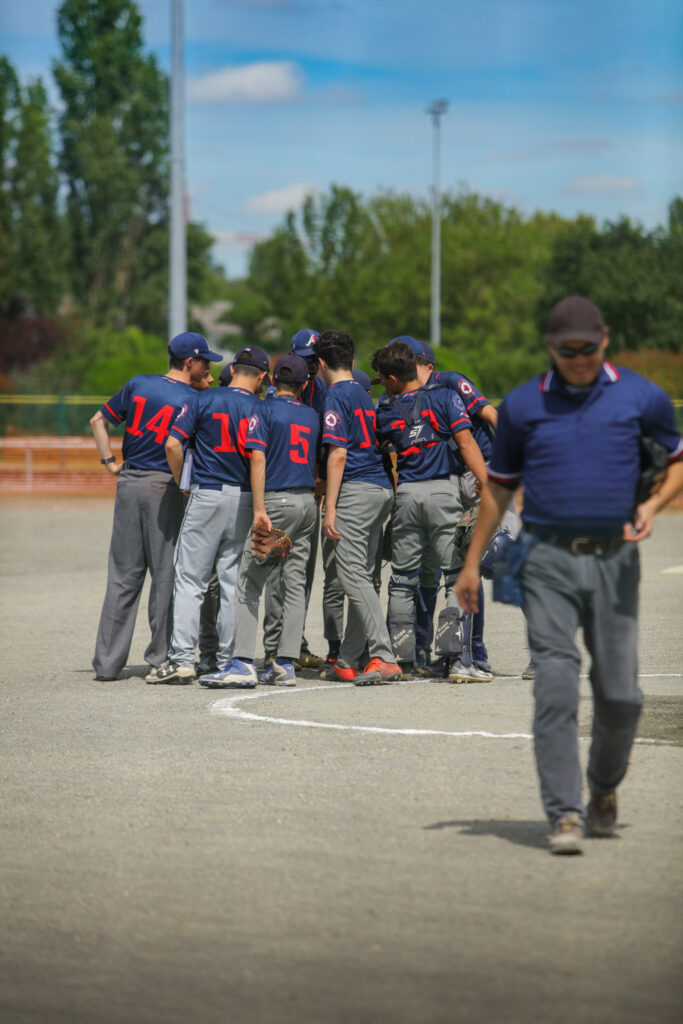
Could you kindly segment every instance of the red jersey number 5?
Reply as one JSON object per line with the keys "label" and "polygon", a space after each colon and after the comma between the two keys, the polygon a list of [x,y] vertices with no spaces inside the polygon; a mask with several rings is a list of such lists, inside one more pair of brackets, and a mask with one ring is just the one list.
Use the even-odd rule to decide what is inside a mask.
{"label": "red jersey number 5", "polygon": [[292,462],[300,464],[306,464],[308,460],[309,448],[309,440],[305,435],[310,434],[311,428],[295,424],[290,424],[290,458]]}

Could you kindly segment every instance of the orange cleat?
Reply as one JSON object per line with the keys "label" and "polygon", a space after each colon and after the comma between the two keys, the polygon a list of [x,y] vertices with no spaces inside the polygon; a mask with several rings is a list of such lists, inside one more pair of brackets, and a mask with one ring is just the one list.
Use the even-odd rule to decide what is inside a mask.
{"label": "orange cleat", "polygon": [[363,672],[358,677],[355,681],[356,685],[365,685],[370,684],[385,683],[402,679],[402,672],[400,666],[395,663],[389,663],[382,661],[379,657],[374,657],[368,664]]}

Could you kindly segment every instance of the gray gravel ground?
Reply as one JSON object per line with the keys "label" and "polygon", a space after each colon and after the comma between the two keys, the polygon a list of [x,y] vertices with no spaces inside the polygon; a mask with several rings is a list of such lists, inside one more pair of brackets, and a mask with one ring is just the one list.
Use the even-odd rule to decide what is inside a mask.
{"label": "gray gravel ground", "polygon": [[[445,1024],[482,1021],[581,1024],[681,1021],[681,798],[683,671],[683,514],[664,514],[643,550],[641,671],[648,704],[629,775],[622,790],[619,838],[588,842],[583,857],[549,857],[529,738],[530,686],[517,676],[527,661],[520,612],[490,603],[487,630],[492,663],[501,676],[488,685],[456,686],[430,681],[359,690],[302,678],[295,692],[258,689],[255,697],[191,687],[149,687],[140,679],[147,622],[141,613],[128,678],[113,684],[95,683],[89,666],[103,592],[112,508],[109,500],[5,500],[0,504],[3,754],[0,926],[0,1015],[4,1022],[159,1022]],[[312,601],[308,632],[313,649],[322,650],[320,588]],[[591,718],[587,687],[580,715],[584,734]],[[347,727],[313,728],[303,722]]]}

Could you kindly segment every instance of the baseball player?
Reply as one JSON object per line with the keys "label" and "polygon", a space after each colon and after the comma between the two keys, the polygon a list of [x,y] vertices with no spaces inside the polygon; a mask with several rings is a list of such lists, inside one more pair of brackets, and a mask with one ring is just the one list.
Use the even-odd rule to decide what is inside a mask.
{"label": "baseball player", "polygon": [[[387,343],[402,342],[408,344],[415,355],[417,366],[417,378],[421,386],[436,384],[454,391],[460,396],[472,422],[472,434],[486,462],[490,459],[497,418],[496,410],[470,379],[458,371],[435,371],[435,355],[431,345],[409,336],[400,336]],[[458,674],[460,681],[484,681],[491,678],[491,669],[483,637],[484,617],[484,595],[482,586],[479,612],[473,617],[463,613],[461,624],[463,632],[463,651],[450,667],[451,672]],[[416,602],[416,633],[418,649],[418,660],[428,665],[428,656],[433,629],[432,625],[438,590],[439,568],[427,554],[422,566]],[[454,474],[454,482],[458,487],[461,512],[478,503],[474,476],[461,465]],[[506,529],[516,531],[516,516],[509,516]]]}
{"label": "baseball player", "polygon": [[400,665],[413,671],[416,654],[414,623],[415,594],[424,551],[433,550],[447,589],[447,609],[442,614],[438,637],[444,653],[458,654],[461,643],[458,606],[452,588],[460,563],[455,543],[458,508],[457,496],[450,478],[454,464],[453,449],[448,445],[452,437],[459,453],[482,487],[486,486],[486,470],[482,454],[472,436],[471,423],[461,400],[454,391],[435,386],[419,387],[415,357],[408,344],[396,342],[375,352],[371,361],[385,390],[385,398],[377,405],[377,438],[391,444],[396,452],[398,483],[392,519],[392,573],[389,585],[388,624],[395,656]]}
{"label": "baseball player", "polygon": [[[300,401],[321,416],[326,385],[318,375],[319,365],[314,349],[319,333],[313,329],[303,328],[295,333],[291,339],[290,348],[291,353],[305,360],[308,372],[308,378],[299,397]],[[265,664],[268,666],[278,648],[283,609],[282,600],[282,583],[274,572],[269,576],[265,591],[264,638]],[[320,516],[318,507],[316,532],[311,541],[309,559],[306,572],[305,607],[307,612],[314,576],[318,550],[318,537],[320,525]],[[301,649],[295,663],[296,668],[318,668],[324,660],[309,650],[306,638],[302,632]],[[274,397],[277,391],[273,386],[266,391],[266,398]]]}
{"label": "baseball player", "polygon": [[236,590],[235,656],[226,669],[201,678],[202,685],[213,687],[256,684],[257,676],[253,661],[258,619],[259,598],[268,577],[275,574],[281,579],[283,591],[283,611],[277,653],[259,681],[267,684],[291,686],[296,684],[294,661],[299,657],[305,608],[304,596],[306,571],[311,541],[316,526],[317,510],[314,493],[320,422],[317,414],[298,400],[308,378],[308,367],[302,358],[292,355],[282,357],[277,363],[273,374],[276,396],[263,403],[250,419],[245,444],[251,455],[251,482],[253,502],[253,534],[272,532],[273,528],[284,531],[292,543],[291,553],[282,565],[259,561],[248,541],[242,558]]}
{"label": "baseball player", "polygon": [[267,354],[258,347],[246,347],[238,352],[233,362],[233,376],[229,386],[212,390],[187,404],[172,427],[166,446],[168,462],[176,479],[180,479],[183,461],[183,448],[193,437],[195,446],[191,490],[176,549],[173,632],[167,661],[147,681],[151,683],[187,684],[195,679],[194,655],[198,637],[201,605],[215,564],[220,590],[218,621],[219,644],[217,658],[219,670],[225,669],[231,660],[234,637],[234,592],[240,560],[252,520],[252,499],[250,487],[249,458],[245,444],[249,421],[261,406],[257,396],[267,375],[269,360]]}
{"label": "baseball player", "polygon": [[[323,678],[334,678],[334,670],[344,630],[344,591],[336,571],[336,543],[328,538],[323,533],[321,537],[321,548],[324,572],[323,597],[322,602],[324,635],[328,645],[327,657],[320,669],[320,673]],[[352,368],[352,378],[361,385],[368,395],[372,399],[370,378],[363,370]],[[376,569],[374,580],[378,594],[381,576],[381,544],[378,548],[379,565]]]}
{"label": "baseball player", "polygon": [[[655,514],[683,487],[683,445],[670,400],[660,388],[631,370],[615,367],[604,359],[609,337],[599,307],[582,296],[571,296],[556,304],[549,314],[546,340],[553,364],[547,372],[513,390],[502,403],[490,470],[490,489],[485,492],[466,562],[457,583],[457,594],[464,608],[474,613],[478,608],[479,563],[514,488],[524,483],[523,531],[515,545],[515,573],[528,624],[529,643],[535,668],[533,732],[542,801],[551,827],[550,850],[556,854],[581,853],[584,827],[594,836],[613,836],[617,820],[616,791],[626,772],[643,700],[638,683],[637,655],[639,559],[636,543],[651,534]],[[591,659],[590,682],[593,693],[592,738],[587,771],[590,803],[583,804],[577,728],[580,658],[574,638],[580,626]],[[658,441],[671,463],[661,489],[650,497],[637,498],[644,439]]]}
{"label": "baseball player", "polygon": [[[393,486],[385,471],[375,432],[375,409],[366,391],[352,376],[354,345],[348,333],[328,331],[321,335],[315,346],[324,380],[328,386],[325,396],[322,441],[328,448],[323,529],[325,536],[337,543],[336,569],[349,603],[347,623],[334,671],[337,678],[359,685],[400,679],[402,673],[395,661],[379,598],[374,588],[372,574],[383,525],[393,505]],[[370,659],[363,671],[359,664],[367,641]]]}
{"label": "baseball player", "polygon": [[[171,601],[173,589],[173,552],[183,514],[183,498],[171,474],[164,451],[167,435],[181,409],[193,398],[193,387],[200,387],[212,361],[220,361],[223,357],[211,351],[204,336],[186,331],[169,342],[169,373],[162,375],[143,374],[133,377],[90,420],[101,462],[117,480],[114,520],[109,554],[107,586],[97,636],[93,665],[98,681],[115,680],[125,666],[132,641],[139,599],[148,568],[152,579],[148,607],[151,638],[144,655],[152,676],[166,657],[171,630]],[[119,464],[111,451],[109,426],[124,424],[123,461]]]}

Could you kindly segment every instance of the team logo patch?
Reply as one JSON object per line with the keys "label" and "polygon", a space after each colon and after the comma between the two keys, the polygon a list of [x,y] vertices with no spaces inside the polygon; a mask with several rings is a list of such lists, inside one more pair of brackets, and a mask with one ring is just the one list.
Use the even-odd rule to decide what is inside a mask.
{"label": "team logo patch", "polygon": [[258,414],[253,414],[250,418],[248,422],[248,431],[253,432],[257,429],[260,423],[260,418]]}
{"label": "team logo patch", "polygon": [[324,415],[324,420],[325,426],[329,429],[333,429],[338,428],[341,422],[341,418],[338,413],[333,410],[328,410]]}
{"label": "team logo patch", "polygon": [[189,406],[186,402],[180,410],[177,416],[175,421],[176,423],[185,417],[188,411]]}
{"label": "team logo patch", "polygon": [[461,394],[468,396],[472,395],[474,392],[473,386],[466,380],[460,379],[457,384],[457,387]]}

